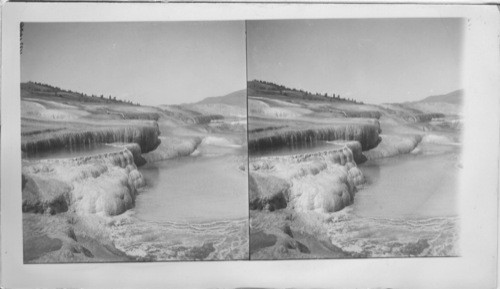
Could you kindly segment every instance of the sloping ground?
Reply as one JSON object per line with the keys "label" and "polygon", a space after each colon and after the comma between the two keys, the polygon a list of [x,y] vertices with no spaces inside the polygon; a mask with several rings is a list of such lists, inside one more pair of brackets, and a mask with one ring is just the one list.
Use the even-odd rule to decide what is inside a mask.
{"label": "sloping ground", "polygon": [[289,100],[282,100],[275,98],[265,97],[261,97],[249,95],[248,97],[249,102],[252,101],[259,102],[263,103],[269,107],[271,106],[280,107],[292,107],[299,108],[304,106],[297,101]]}
{"label": "sloping ground", "polygon": [[[417,145],[419,141],[415,141],[424,131],[435,130],[445,126],[456,126],[454,122],[446,121],[445,114],[438,111],[423,111],[413,107],[409,104],[400,104],[368,105],[321,96],[309,97],[292,96],[286,93],[277,85],[258,82],[252,84],[249,94],[249,152],[254,152],[271,147],[284,147],[293,146],[299,143],[313,143],[324,140],[358,140],[365,151],[376,148],[380,141],[379,132],[387,130],[384,148],[373,154],[390,156],[400,153],[406,153]],[[403,133],[409,135],[410,141],[401,141],[406,136],[398,136]]]}
{"label": "sloping ground", "polygon": [[465,90],[461,89],[460,90],[456,90],[446,94],[440,95],[435,95],[427,97],[417,102],[422,103],[447,103],[457,105],[461,105],[463,102],[464,95],[464,91]]}
{"label": "sloping ground", "polygon": [[124,120],[129,119],[158,120],[160,116],[160,110],[154,108],[123,105],[101,104],[92,104],[73,102],[60,103],[56,101],[31,98],[24,98],[21,102],[21,113],[22,117],[31,118],[37,118],[45,120],[58,121],[75,120],[80,119],[84,121],[93,120]]}
{"label": "sloping ground", "polygon": [[126,143],[136,143],[140,145],[142,152],[147,152],[155,149],[159,144],[159,131],[156,122],[160,116],[158,108],[142,107],[115,100],[86,96],[79,93],[63,90],[46,85],[31,83],[21,84],[21,111],[22,119],[21,124],[22,150],[29,154],[62,148],[70,148],[95,144],[119,142]]}
{"label": "sloping ground", "polygon": [[94,95],[88,95],[83,93],[57,87],[47,84],[31,82],[20,83],[21,93],[21,98],[33,98],[47,100],[62,103],[84,103],[119,105],[137,106],[129,102],[114,98],[110,96],[107,97]]}
{"label": "sloping ground", "polygon": [[281,95],[273,94],[275,95],[269,95],[257,96],[249,95],[248,104],[249,115],[253,117],[288,118],[295,118],[304,116],[334,118],[372,118],[379,119],[381,114],[376,107],[334,100],[329,100],[322,97],[314,100],[314,101],[292,98]]}
{"label": "sloping ground", "polygon": [[462,115],[462,110],[464,95],[464,90],[457,90],[455,91],[441,95],[435,95],[427,97],[419,101],[407,102],[400,105],[410,108],[418,110],[428,114],[436,113],[440,113],[448,115]]}
{"label": "sloping ground", "polygon": [[245,109],[246,107],[246,101],[247,93],[246,89],[242,89],[223,96],[205,98],[204,100],[198,102],[197,104],[221,104],[239,107]]}
{"label": "sloping ground", "polygon": [[82,110],[75,106],[65,105],[60,104],[50,101],[46,101],[33,99],[29,98],[25,98],[25,99],[21,101],[21,112],[23,117],[33,117],[49,120],[62,120],[60,121],[72,120],[84,117],[90,115],[90,113],[86,111]]}
{"label": "sloping ground", "polygon": [[314,102],[318,101],[323,102],[327,101],[330,102],[352,104],[358,103],[354,100],[351,100],[341,97],[338,94],[334,96],[330,94],[330,95],[313,92],[305,91],[301,89],[286,87],[286,86],[274,83],[256,80],[252,80],[247,82],[247,88],[249,96],[260,96],[276,98],[281,98],[291,100]]}
{"label": "sloping ground", "polygon": [[224,115],[214,113],[213,109],[202,109],[198,107],[194,107],[193,105],[162,105],[160,107],[165,117],[172,120],[177,121],[177,124],[206,124],[215,121],[224,119]]}
{"label": "sloping ground", "polygon": [[384,104],[380,106],[385,110],[386,114],[394,116],[399,118],[407,122],[428,122],[434,119],[439,118],[443,118],[445,115],[439,112],[424,112],[415,108],[410,105],[404,104]]}
{"label": "sloping ground", "polygon": [[321,102],[315,102],[306,104],[308,108],[314,111],[316,116],[319,112],[323,117],[356,118],[366,118],[379,119],[381,115],[380,108],[376,106],[372,105],[368,105],[356,103],[337,101],[326,101]]}
{"label": "sloping ground", "polygon": [[276,100],[273,102],[251,98],[250,98],[248,102],[249,108],[248,108],[250,116],[258,116],[274,118],[292,118],[310,114],[313,112],[305,108],[300,107],[289,104],[283,101]]}
{"label": "sloping ground", "polygon": [[113,98],[100,97],[96,96],[88,96],[82,93],[65,90],[45,84],[38,84],[31,82],[21,84],[21,113],[23,117],[38,117],[44,119],[56,120],[77,119],[83,118],[94,119],[136,119],[157,120],[161,111],[153,107],[144,107]]}
{"label": "sloping ground", "polygon": [[[302,97],[285,93],[284,88],[274,83],[258,82],[249,82],[249,152],[255,152],[272,147],[288,147],[303,143],[313,144],[323,140],[355,140],[360,142],[364,151],[370,151],[365,154],[371,158],[387,157],[410,152],[416,147],[425,133],[429,131],[436,131],[459,130],[461,126],[461,121],[455,113],[460,110],[463,91],[457,91],[441,96],[433,96],[417,102],[398,104],[368,105],[335,99],[317,95],[313,97]],[[378,136],[384,130],[384,137]],[[300,95],[303,91],[294,91]]]}
{"label": "sloping ground", "polygon": [[425,113],[440,113],[446,115],[456,115],[458,116],[462,114],[462,106],[460,105],[449,103],[431,102],[433,103],[421,102],[417,102],[413,103],[409,103],[404,105],[421,111]]}
{"label": "sloping ground", "polygon": [[205,115],[220,115],[226,117],[231,117],[246,118],[247,106],[247,97],[246,88],[223,96],[213,97],[209,97],[202,100],[196,103],[179,105],[182,108],[199,113]]}
{"label": "sloping ground", "polygon": [[189,110],[179,105],[162,105],[158,107],[162,110],[162,112],[168,119],[172,119],[174,122],[176,119],[176,123],[190,123],[188,122],[194,123],[193,118],[202,114],[200,113],[195,111]]}
{"label": "sloping ground", "polygon": [[226,117],[237,117],[246,118],[246,107],[242,107],[225,104],[195,104],[187,106],[190,109],[198,112],[205,115],[218,115]]}
{"label": "sloping ground", "polygon": [[378,119],[381,115],[380,108],[373,105],[365,105],[354,100],[342,98],[338,95],[335,96],[312,93],[271,83],[256,81],[250,81],[248,84],[249,116],[255,117],[294,118],[302,116],[307,116],[319,118],[373,118]]}

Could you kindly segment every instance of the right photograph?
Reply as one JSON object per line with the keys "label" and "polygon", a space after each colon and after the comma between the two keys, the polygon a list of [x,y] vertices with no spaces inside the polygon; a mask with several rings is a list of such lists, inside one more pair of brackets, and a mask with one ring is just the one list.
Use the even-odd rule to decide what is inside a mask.
{"label": "right photograph", "polygon": [[247,21],[247,74],[250,232],[250,259],[257,260],[356,258],[460,257],[460,217],[459,213],[462,135],[463,120],[462,107],[464,95],[462,79],[462,64],[464,19],[460,18],[400,19],[336,19]]}

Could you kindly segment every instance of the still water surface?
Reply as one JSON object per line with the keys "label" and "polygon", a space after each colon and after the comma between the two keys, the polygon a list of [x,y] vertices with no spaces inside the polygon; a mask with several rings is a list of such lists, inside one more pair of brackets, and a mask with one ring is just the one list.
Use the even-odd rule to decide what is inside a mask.
{"label": "still water surface", "polygon": [[420,144],[417,154],[408,154],[390,158],[369,161],[359,166],[363,172],[367,181],[364,187],[359,190],[355,197],[354,204],[338,213],[337,220],[328,225],[331,242],[345,251],[368,257],[438,256],[459,256],[458,239],[458,225],[457,206],[459,189],[458,184],[460,169],[460,148],[455,145]]}
{"label": "still water surface", "polygon": [[430,147],[423,147],[423,151],[418,154],[409,154],[391,158],[369,161],[359,166],[363,172],[367,181],[365,187],[356,194],[353,210],[357,215],[368,217],[450,216],[456,215],[456,210],[458,187],[458,175],[460,170],[458,166],[458,148],[449,145],[441,154],[433,154],[427,153],[434,148]]}
{"label": "still water surface", "polygon": [[151,163],[139,168],[145,179],[147,186],[137,195],[135,208],[129,211],[132,216],[124,225],[115,228],[114,234],[116,247],[132,256],[140,256],[154,260],[216,260],[245,259],[248,255],[248,184],[246,170],[246,149],[224,141],[216,141],[212,139],[211,143],[203,142],[191,156]]}
{"label": "still water surface", "polygon": [[135,210],[139,219],[151,221],[187,222],[194,223],[245,218],[248,214],[247,180],[245,172],[240,170],[234,156],[230,155],[213,157],[199,156],[187,157],[149,164],[140,169],[149,187],[137,197]]}

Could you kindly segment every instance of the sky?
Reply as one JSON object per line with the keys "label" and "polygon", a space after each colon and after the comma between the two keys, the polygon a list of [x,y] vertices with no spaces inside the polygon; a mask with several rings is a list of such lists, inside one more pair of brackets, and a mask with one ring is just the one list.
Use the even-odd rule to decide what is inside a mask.
{"label": "sky", "polygon": [[443,94],[462,88],[461,77],[462,37],[463,19],[351,19],[329,20],[283,20],[251,21],[247,23],[248,75],[249,80],[255,79],[269,81],[313,92],[335,94],[369,103],[379,103],[413,101],[432,95]]}
{"label": "sky", "polygon": [[23,51],[21,57],[21,82],[36,81],[83,93],[101,95],[110,95],[148,105],[191,103],[209,97],[223,95],[246,88],[245,22],[233,22],[152,22],[120,23],[25,23],[23,35]]}

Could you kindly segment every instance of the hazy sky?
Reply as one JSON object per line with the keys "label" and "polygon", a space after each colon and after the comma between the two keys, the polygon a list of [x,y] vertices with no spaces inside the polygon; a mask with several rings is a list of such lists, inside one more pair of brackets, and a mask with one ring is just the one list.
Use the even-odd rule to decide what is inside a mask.
{"label": "hazy sky", "polygon": [[247,23],[248,75],[249,80],[257,79],[275,82],[291,87],[300,88],[315,92],[335,94],[371,103],[398,102],[417,100],[430,95],[447,93],[462,87],[460,78],[461,64],[463,20],[456,19],[347,19],[349,20],[251,21]]}
{"label": "hazy sky", "polygon": [[21,81],[37,81],[84,93],[111,95],[145,104],[171,104],[197,101],[206,97],[224,95],[246,87],[245,47],[245,22],[176,22],[146,23],[25,23],[23,38],[23,53],[21,59]]}

